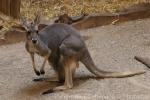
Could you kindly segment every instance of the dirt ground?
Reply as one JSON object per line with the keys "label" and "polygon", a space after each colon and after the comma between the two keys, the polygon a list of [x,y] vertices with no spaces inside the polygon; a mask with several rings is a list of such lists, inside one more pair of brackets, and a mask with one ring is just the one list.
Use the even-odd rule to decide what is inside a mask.
{"label": "dirt ground", "polygon": [[[108,100],[150,100],[150,69],[147,68],[142,64],[134,60],[134,55],[150,56],[150,19],[146,19],[142,20],[138,20],[124,23],[117,25],[110,25],[81,31],[81,34],[90,36],[92,37],[88,40],[86,42],[90,52],[97,66],[102,69],[106,70],[111,71],[146,70],[145,74],[127,78],[120,78],[98,79],[94,78],[92,75],[81,63],[79,68],[77,69],[76,78],[74,82],[74,87],[73,89],[46,95],[41,95],[42,92],[46,90],[56,86],[58,84],[55,82],[46,81],[40,82],[35,82],[31,81],[35,78],[39,78],[34,74],[31,64],[30,58],[24,47],[24,42],[11,45],[5,45],[0,47],[0,100],[60,100],[58,99],[65,100]],[[55,76],[54,72],[48,64],[46,67],[46,75],[41,77],[45,77],[50,78]],[[39,57],[37,57],[38,66],[40,66],[42,59]],[[93,77],[93,78],[89,78],[89,76]]]}

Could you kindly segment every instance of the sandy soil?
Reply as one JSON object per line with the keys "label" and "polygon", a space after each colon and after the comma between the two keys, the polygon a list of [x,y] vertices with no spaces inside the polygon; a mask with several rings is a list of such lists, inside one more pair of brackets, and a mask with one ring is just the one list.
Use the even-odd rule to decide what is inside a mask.
{"label": "sandy soil", "polygon": [[[81,64],[79,69],[77,71],[76,75],[77,79],[75,79],[74,84],[75,85],[73,89],[51,94],[45,95],[41,95],[42,92],[46,90],[56,86],[57,82],[51,82],[47,81],[41,82],[33,82],[32,80],[38,77],[34,73],[31,64],[30,58],[24,47],[24,43],[20,43],[11,45],[0,46],[0,100],[60,100],[58,99],[65,100],[108,100],[150,100],[150,70],[140,63],[134,60],[134,55],[150,56],[150,50],[149,52],[150,46],[150,19],[146,19],[144,20],[138,20],[117,25],[110,25],[91,29],[80,32],[84,35],[92,36],[89,40],[86,41],[86,42],[91,54],[97,66],[102,69],[111,71],[144,70],[148,71],[145,74],[137,76],[126,78],[118,78],[102,79],[88,78],[88,76],[92,76],[85,67]],[[54,72],[50,68],[48,64],[46,67],[46,75],[40,77],[54,77]],[[42,59],[39,57],[37,57],[38,66],[40,66]]]}

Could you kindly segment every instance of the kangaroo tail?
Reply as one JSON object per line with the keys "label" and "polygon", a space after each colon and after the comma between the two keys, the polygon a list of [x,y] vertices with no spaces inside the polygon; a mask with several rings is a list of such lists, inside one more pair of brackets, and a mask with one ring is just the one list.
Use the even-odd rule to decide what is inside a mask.
{"label": "kangaroo tail", "polygon": [[133,58],[145,65],[149,68],[150,68],[150,59],[145,57],[136,56]]}
{"label": "kangaroo tail", "polygon": [[84,55],[81,60],[81,61],[86,67],[90,72],[99,77],[104,78],[119,78],[128,77],[141,74],[145,73],[145,71],[138,71],[130,72],[132,71],[122,72],[110,72],[101,70],[98,68],[97,68],[92,59],[88,50],[87,49],[84,53]]}

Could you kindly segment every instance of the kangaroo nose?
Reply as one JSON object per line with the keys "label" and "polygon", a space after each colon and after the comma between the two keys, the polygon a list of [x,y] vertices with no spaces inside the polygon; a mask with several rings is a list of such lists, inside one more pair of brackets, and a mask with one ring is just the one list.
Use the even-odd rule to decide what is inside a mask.
{"label": "kangaroo nose", "polygon": [[33,39],[32,41],[35,45],[37,42],[37,40]]}

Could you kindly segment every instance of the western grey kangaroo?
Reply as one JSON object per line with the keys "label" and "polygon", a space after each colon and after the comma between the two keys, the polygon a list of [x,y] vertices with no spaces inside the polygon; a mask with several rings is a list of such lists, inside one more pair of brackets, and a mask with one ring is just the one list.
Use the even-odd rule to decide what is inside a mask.
{"label": "western grey kangaroo", "polygon": [[[34,71],[35,71],[37,75],[43,74],[44,72],[43,68],[44,68],[46,60],[51,64],[58,76],[59,82],[60,82],[64,83],[62,84],[64,85],[56,87],[45,92],[42,93],[45,94],[57,91],[73,88],[73,79],[75,72],[76,69],[79,65],[79,61],[83,63],[89,71],[98,77],[103,78],[119,78],[142,74],[146,72],[144,71],[137,71],[133,72],[129,71],[125,72],[109,72],[101,70],[97,68],[91,56],[83,39],[80,35],[78,31],[71,26],[67,25],[68,24],[56,23],[43,28],[39,33],[37,27],[40,21],[39,18],[41,16],[37,16],[33,23],[29,24],[27,22],[25,19],[22,19],[23,23],[23,26],[26,30],[26,38],[27,36],[26,44],[26,48],[27,50],[30,54],[32,59]],[[45,59],[44,61],[40,72],[36,70],[34,60],[34,54],[36,53],[44,57]]]}
{"label": "western grey kangaroo", "polygon": [[62,23],[69,24],[69,25],[84,19],[86,15],[87,17],[87,14],[85,14],[77,16],[71,17],[67,15],[69,14],[65,14],[61,15],[58,17],[59,18],[54,21],[56,23]]}

